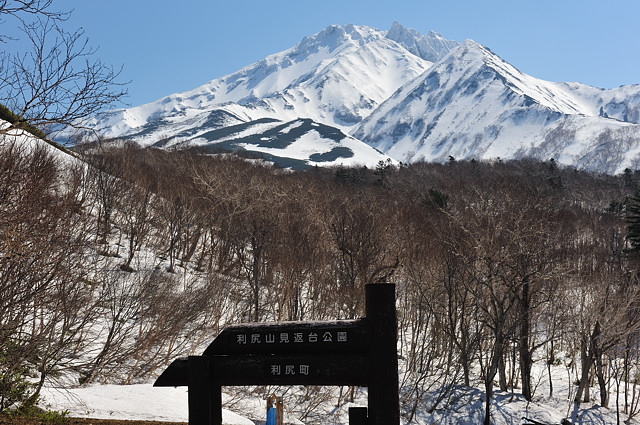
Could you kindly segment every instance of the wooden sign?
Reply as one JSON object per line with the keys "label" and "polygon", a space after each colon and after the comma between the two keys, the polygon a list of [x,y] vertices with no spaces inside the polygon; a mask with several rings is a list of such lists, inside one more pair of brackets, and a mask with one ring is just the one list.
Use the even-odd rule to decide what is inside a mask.
{"label": "wooden sign", "polygon": [[361,408],[349,416],[357,419],[357,424],[378,425],[399,425],[399,409],[397,355],[397,323],[395,307],[395,286],[391,284],[366,284],[366,318],[356,320],[317,322],[291,322],[235,325],[227,328],[211,343],[201,356],[176,359],[155,382],[154,386],[189,386],[189,425],[221,425],[221,387],[240,385],[347,385],[368,387],[369,406],[367,416]]}
{"label": "wooden sign", "polygon": [[365,319],[353,320],[314,322],[298,322],[258,323],[228,326],[204,351],[204,355],[226,354],[291,353],[346,352],[366,352],[370,344],[370,330]]}
{"label": "wooden sign", "polygon": [[371,374],[371,365],[368,356],[356,354],[320,354],[316,355],[227,355],[195,356],[175,360],[156,381],[154,386],[188,386],[188,379],[189,361],[205,361],[210,379],[219,383],[224,386],[253,385],[325,385],[368,386],[368,378]]}

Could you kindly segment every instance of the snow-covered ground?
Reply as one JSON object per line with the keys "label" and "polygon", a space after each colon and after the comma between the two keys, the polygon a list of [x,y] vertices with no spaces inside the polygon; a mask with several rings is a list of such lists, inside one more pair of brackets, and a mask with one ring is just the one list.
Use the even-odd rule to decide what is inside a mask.
{"label": "snow-covered ground", "polygon": [[[156,388],[149,384],[124,386],[112,385],[99,385],[66,390],[44,388],[42,405],[54,410],[69,411],[69,416],[107,419],[150,420],[188,422],[188,396],[186,387],[172,388]],[[496,391],[492,403],[492,423],[499,425],[525,424],[524,417],[545,424],[559,424],[566,417],[575,425],[597,425],[616,424],[616,400],[615,393],[611,395],[610,408],[604,408],[593,402],[576,405],[572,402],[576,387],[568,384],[568,374],[564,365],[554,366],[553,377],[554,396],[548,397],[549,387],[544,370],[540,370],[534,380],[536,390],[533,402],[529,403],[518,393]],[[484,392],[478,388],[458,387],[446,401],[430,413],[431,401],[428,397],[418,408],[412,422],[419,425],[434,424],[453,424],[468,425],[482,423],[484,416]],[[264,425],[265,401],[257,397],[246,397],[239,402],[236,394],[230,410],[223,409],[223,423],[230,425]],[[324,423],[337,425],[348,424],[348,405],[337,408],[329,403],[318,408],[327,419]],[[366,406],[366,389],[357,394],[355,405]],[[303,424],[289,414],[284,423]],[[598,401],[598,396],[596,388],[591,388],[591,399]],[[285,395],[284,400],[286,410],[293,397]],[[227,394],[223,394],[223,404],[232,398]],[[626,423],[627,415],[621,414],[621,423]],[[639,424],[634,418],[629,424]]]}
{"label": "snow-covered ground", "polygon": [[[137,385],[96,385],[83,388],[65,389],[45,388],[42,395],[42,406],[57,411],[67,411],[70,417],[82,417],[100,419],[139,420],[147,420],[171,422],[188,422],[188,392],[186,387],[154,387],[150,384],[139,384]],[[226,409],[222,411],[223,423],[227,425],[255,425],[260,423],[246,418],[249,416],[258,420],[265,410],[265,402],[255,399],[243,404],[243,415]],[[291,424],[302,424],[291,417],[287,422]]]}
{"label": "snow-covered ground", "polygon": [[[188,422],[188,393],[186,387],[170,388],[155,388],[150,384],[122,386],[116,385],[101,385],[65,390],[47,388],[43,394],[44,406],[49,407],[53,410],[68,411],[71,417],[84,417],[100,419],[147,420],[174,422]],[[223,409],[223,423],[230,425],[256,425],[254,422],[236,413]]]}

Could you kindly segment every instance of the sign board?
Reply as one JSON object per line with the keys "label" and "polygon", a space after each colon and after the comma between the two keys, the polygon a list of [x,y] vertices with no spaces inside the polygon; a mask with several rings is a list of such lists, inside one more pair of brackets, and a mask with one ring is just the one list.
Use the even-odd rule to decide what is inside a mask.
{"label": "sign board", "polygon": [[369,348],[371,335],[365,319],[353,320],[314,322],[282,322],[265,324],[261,323],[234,325],[225,328],[203,353],[205,355],[226,354],[293,353],[316,353],[320,352],[333,353],[365,352]]}
{"label": "sign board", "polygon": [[[175,360],[156,381],[154,386],[189,386],[189,425],[221,425],[221,387],[240,385],[343,385],[368,387],[369,405],[366,421],[367,425],[399,425],[399,409],[397,355],[397,325],[395,306],[395,286],[391,284],[372,284],[366,286],[366,318],[354,320],[318,322],[289,322],[262,324],[242,324],[228,327],[211,343],[201,356],[192,356]],[[361,409],[357,415],[359,424],[363,422]]]}
{"label": "sign board", "polygon": [[[224,386],[253,385],[327,385],[368,386],[368,378],[371,374],[371,366],[368,356],[356,354],[319,354],[317,355],[229,355],[193,356],[198,358],[202,357],[206,361],[210,379],[219,383]],[[156,381],[154,386],[188,386],[188,371],[190,358],[179,358],[170,365]]]}

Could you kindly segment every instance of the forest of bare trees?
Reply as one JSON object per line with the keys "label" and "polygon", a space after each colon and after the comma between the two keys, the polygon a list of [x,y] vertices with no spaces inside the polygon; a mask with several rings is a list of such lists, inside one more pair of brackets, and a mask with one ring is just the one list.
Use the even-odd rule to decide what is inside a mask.
{"label": "forest of bare trees", "polygon": [[[61,159],[48,148],[27,149],[16,143],[4,143],[0,152],[0,411],[16,403],[35,403],[42,385],[51,380],[68,385],[149,382],[175,357],[200,352],[225,325],[233,322],[346,319],[364,315],[364,284],[393,281],[397,286],[402,410],[408,423],[418,410],[445,409],[452,392],[479,386],[491,397],[495,388],[518,393],[528,400],[541,393],[532,369],[566,365],[572,391],[568,403],[589,401],[597,395],[600,404],[633,416],[640,412],[640,325],[638,263],[627,239],[626,204],[636,189],[635,175],[612,177],[557,167],[552,161],[420,163],[397,167],[317,169],[295,173],[230,156],[214,157],[125,146],[87,149],[78,159]],[[311,413],[301,410],[300,415],[313,424]],[[351,391],[339,392],[345,402]],[[487,401],[487,424],[492,412]]]}
{"label": "forest of bare trees", "polygon": [[[115,148],[90,147],[76,158],[14,136],[24,128],[41,137],[67,125],[83,128],[83,120],[119,102],[126,94],[117,69],[98,61],[82,30],[66,30],[67,12],[54,10],[52,0],[0,0],[0,42],[7,46],[18,38],[5,30],[16,25],[27,47],[25,51],[3,50],[0,55],[0,137],[0,410],[36,404],[44,384],[71,386],[107,383],[127,384],[150,381],[175,357],[201,352],[225,325],[235,322],[346,319],[364,315],[364,285],[379,282],[396,283],[399,330],[400,394],[404,419],[410,424],[418,411],[444,409],[455,395],[475,387],[487,393],[485,423],[490,423],[493,388],[520,394],[528,401],[541,394],[539,370],[548,372],[548,396],[554,392],[553,367],[564,366],[570,390],[567,405],[594,400],[632,418],[640,413],[640,313],[639,304],[640,198],[637,175],[630,171],[619,177],[590,174],[558,166],[552,161],[477,162],[452,160],[446,164],[379,165],[375,168],[341,168],[291,172],[230,156],[203,156],[123,145]],[[297,415],[311,425],[317,405],[337,402],[319,388],[309,387],[296,396]],[[353,397],[354,389],[340,388],[338,404]]]}

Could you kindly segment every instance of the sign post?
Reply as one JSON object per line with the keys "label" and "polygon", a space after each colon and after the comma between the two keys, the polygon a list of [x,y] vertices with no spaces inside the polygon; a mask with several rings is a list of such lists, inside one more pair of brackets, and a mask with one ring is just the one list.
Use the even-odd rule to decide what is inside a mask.
{"label": "sign post", "polygon": [[[397,343],[397,319],[395,305],[395,285],[369,285],[366,289],[366,315],[370,328],[375,331],[376,338],[372,338],[370,346],[371,372],[368,388],[368,396],[369,416],[368,425],[381,425],[392,424],[399,425],[400,421],[399,412]],[[388,300],[394,300],[391,305]]]}
{"label": "sign post", "polygon": [[293,322],[246,324],[227,327],[208,347],[201,356],[176,359],[155,382],[153,386],[189,386],[189,425],[222,425],[221,386],[255,385],[348,385],[369,387],[368,409],[357,409],[350,413],[350,425],[399,425],[398,365],[397,358],[397,322],[395,306],[395,286],[391,284],[366,284],[366,318],[354,320],[315,322]]}

